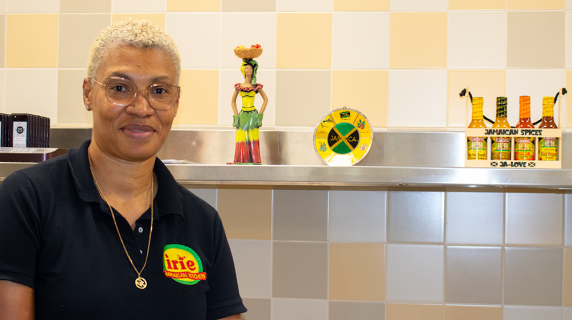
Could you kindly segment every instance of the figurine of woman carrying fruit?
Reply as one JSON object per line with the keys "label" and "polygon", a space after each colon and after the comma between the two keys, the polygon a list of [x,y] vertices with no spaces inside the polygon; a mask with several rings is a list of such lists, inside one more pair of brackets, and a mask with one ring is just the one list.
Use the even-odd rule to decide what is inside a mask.
{"label": "figurine of woman carrying fruit", "polygon": [[[235,164],[261,164],[259,140],[259,128],[262,124],[263,114],[268,103],[268,99],[263,89],[263,85],[256,82],[256,75],[258,67],[258,63],[253,59],[258,57],[262,52],[260,45],[252,45],[250,49],[242,46],[235,48],[235,54],[242,59],[242,64],[240,69],[244,78],[244,82],[235,84],[235,90],[231,101],[231,105],[234,113],[233,118],[233,126],[237,128],[234,161]],[[261,95],[263,102],[259,113],[254,106],[254,101],[256,92]],[[236,101],[239,94],[242,98],[242,109],[238,112]]]}

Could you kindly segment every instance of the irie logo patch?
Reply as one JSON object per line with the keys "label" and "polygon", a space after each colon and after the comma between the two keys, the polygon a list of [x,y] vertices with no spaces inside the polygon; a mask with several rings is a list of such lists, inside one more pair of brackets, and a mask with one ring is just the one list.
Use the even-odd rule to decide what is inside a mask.
{"label": "irie logo patch", "polygon": [[193,285],[197,283],[201,280],[206,280],[207,278],[206,272],[203,272],[203,266],[200,258],[194,250],[183,245],[175,244],[171,244],[164,247],[163,262],[163,269],[165,276],[169,277],[178,282],[187,285]]}

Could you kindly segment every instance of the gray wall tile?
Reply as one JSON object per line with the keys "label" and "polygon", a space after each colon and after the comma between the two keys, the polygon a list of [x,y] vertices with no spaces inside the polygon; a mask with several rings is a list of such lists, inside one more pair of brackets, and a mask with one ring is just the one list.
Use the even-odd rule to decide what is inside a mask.
{"label": "gray wall tile", "polygon": [[503,320],[540,320],[538,319],[547,320],[560,320],[562,312],[561,308],[557,307],[533,307],[511,306],[505,306],[503,309]]}
{"label": "gray wall tile", "polygon": [[296,242],[273,242],[272,297],[293,298],[322,299],[327,299],[328,271],[328,249],[326,243]]}
{"label": "gray wall tile", "polygon": [[358,242],[385,242],[386,220],[386,191],[330,191],[329,200],[330,234],[329,238],[331,242],[343,243]]}
{"label": "gray wall tile", "polygon": [[328,190],[274,190],[273,199],[273,240],[292,240],[327,241],[328,202]]}
{"label": "gray wall tile", "polygon": [[428,191],[389,191],[388,196],[388,242],[443,242],[444,230],[444,192]]}
{"label": "gray wall tile", "polygon": [[477,303],[502,304],[502,247],[446,247],[445,295],[445,303]]}
{"label": "gray wall tile", "polygon": [[214,208],[216,209],[217,207],[217,189],[215,189],[189,188],[188,190],[206,202]]}
{"label": "gray wall tile", "polygon": [[555,306],[562,305],[562,283],[563,279],[562,270],[563,253],[561,248],[518,248],[510,247],[505,249],[504,280],[504,303],[515,305],[551,305]]}
{"label": "gray wall tile", "polygon": [[241,315],[241,320],[266,320],[271,319],[271,299],[259,299],[247,298],[242,300],[244,304],[248,310],[247,313]]}
{"label": "gray wall tile", "polygon": [[463,244],[473,244],[490,245],[503,243],[504,227],[504,192],[447,192],[446,201],[446,243]]}
{"label": "gray wall tile", "polygon": [[231,240],[229,242],[232,252],[234,260],[240,291],[242,297],[263,298],[271,298],[271,274],[272,252],[272,244],[270,240]]}
{"label": "gray wall tile", "polygon": [[304,299],[272,299],[272,320],[328,320],[328,300]]}
{"label": "gray wall tile", "polygon": [[385,320],[385,303],[381,302],[357,302],[335,301],[330,301],[329,306],[329,320],[346,320],[350,319],[369,320]]}
{"label": "gray wall tile", "polygon": [[572,194],[566,194],[565,197],[565,214],[564,221],[565,225],[564,238],[565,246],[568,247],[572,247]]}
{"label": "gray wall tile", "polygon": [[536,193],[520,192],[510,193],[506,193],[506,244],[533,245],[545,245],[562,246],[563,213],[564,195],[555,193]]}

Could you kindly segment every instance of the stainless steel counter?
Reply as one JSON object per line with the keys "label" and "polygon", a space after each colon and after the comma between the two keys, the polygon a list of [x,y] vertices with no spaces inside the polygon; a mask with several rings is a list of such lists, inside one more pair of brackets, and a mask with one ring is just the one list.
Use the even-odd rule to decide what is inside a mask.
{"label": "stainless steel counter", "polygon": [[[563,134],[563,169],[536,169],[464,168],[463,155],[464,134],[459,132],[375,132],[373,146],[367,157],[355,167],[329,167],[318,158],[312,147],[312,132],[261,131],[261,147],[262,161],[268,165],[256,166],[237,166],[224,164],[232,160],[234,149],[234,130],[190,131],[174,130],[158,155],[163,159],[187,159],[195,164],[168,165],[175,178],[182,183],[205,184],[290,185],[357,186],[463,187],[572,188],[572,140],[568,134]],[[90,134],[89,129],[52,129],[52,147],[70,148],[79,146]],[[12,172],[32,165],[23,163],[0,163],[0,181]]]}

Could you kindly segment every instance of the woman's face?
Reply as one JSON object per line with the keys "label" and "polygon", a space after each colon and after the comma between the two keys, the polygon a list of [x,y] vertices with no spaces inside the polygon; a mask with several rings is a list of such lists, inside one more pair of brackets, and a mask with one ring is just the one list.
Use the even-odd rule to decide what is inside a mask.
{"label": "woman's face", "polygon": [[153,48],[142,49],[129,46],[120,46],[108,50],[95,76],[96,80],[105,84],[109,77],[120,77],[132,80],[140,90],[133,102],[126,106],[118,106],[111,103],[106,99],[105,87],[99,84],[92,86],[88,79],[84,80],[84,98],[86,105],[90,106],[94,114],[94,120],[92,138],[92,143],[96,143],[98,148],[108,155],[118,159],[137,162],[146,160],[156,155],[169,134],[178,107],[179,97],[172,109],[161,111],[152,108],[146,98],[147,93],[144,89],[155,83],[176,84],[176,72],[174,63],[168,54],[161,50]]}
{"label": "woman's face", "polygon": [[245,74],[245,78],[247,76],[252,76],[253,70],[252,66],[250,65],[245,65],[244,70]]}

